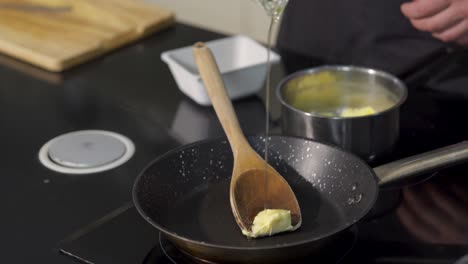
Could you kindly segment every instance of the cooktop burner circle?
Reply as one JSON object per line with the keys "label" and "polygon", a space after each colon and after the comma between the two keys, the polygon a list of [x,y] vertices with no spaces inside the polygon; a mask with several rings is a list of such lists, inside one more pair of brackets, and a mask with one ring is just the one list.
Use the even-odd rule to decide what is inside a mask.
{"label": "cooktop burner circle", "polygon": [[[318,255],[313,255],[308,259],[291,262],[291,264],[302,264],[314,262],[328,264],[339,264],[344,262],[356,244],[358,233],[358,228],[355,225],[342,234],[340,238],[333,244],[324,249],[323,252]],[[199,259],[188,255],[179,250],[179,249],[160,233],[159,234],[159,245],[156,245],[147,255],[143,261],[143,264],[172,263],[170,264],[217,264],[209,261]]]}
{"label": "cooktop burner circle", "polygon": [[49,147],[48,153],[50,158],[59,165],[75,168],[88,168],[100,166],[110,163],[122,157],[126,151],[126,148],[124,143],[115,137],[101,133],[89,131],[85,132],[73,133],[62,136],[56,139]]}
{"label": "cooktop burner circle", "polygon": [[127,137],[113,132],[100,130],[84,130],[67,133],[59,136],[46,143],[41,149],[39,153],[39,158],[42,164],[50,169],[63,173],[78,174],[96,173],[114,168],[121,165],[130,159],[134,152],[134,145]]}

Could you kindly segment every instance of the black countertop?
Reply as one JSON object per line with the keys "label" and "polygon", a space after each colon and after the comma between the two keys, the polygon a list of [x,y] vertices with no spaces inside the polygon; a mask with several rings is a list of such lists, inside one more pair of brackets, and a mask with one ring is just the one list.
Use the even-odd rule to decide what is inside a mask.
{"label": "black countertop", "polygon": [[[160,154],[176,146],[201,139],[224,135],[211,108],[198,106],[179,91],[168,68],[160,59],[160,52],[222,37],[222,35],[179,24],[171,28],[62,74],[49,73],[6,57],[0,57],[0,117],[2,145],[0,172],[1,182],[0,187],[2,215],[0,228],[1,258],[3,263],[75,263],[72,259],[58,253],[59,242],[81,228],[131,200],[131,189],[134,179],[149,162]],[[402,135],[395,157],[406,156],[467,139],[468,123],[464,121],[464,113],[468,113],[468,68],[458,65],[468,65],[463,54],[451,59],[448,65],[455,68],[444,75],[431,75],[424,80],[425,85],[410,85],[410,97],[402,110]],[[68,132],[85,129],[99,129],[113,131],[127,136],[135,143],[136,151],[132,159],[120,167],[106,172],[86,175],[72,175],[56,173],[42,166],[38,159],[38,152],[42,145],[54,137]],[[235,107],[245,132],[249,134],[262,133],[265,116],[262,92],[259,96],[236,101]],[[287,74],[287,69],[280,65],[273,70],[273,84]],[[279,106],[273,99],[272,115],[274,120],[278,118]],[[187,124],[194,129],[187,132]]]}
{"label": "black countertop", "polygon": [[[57,248],[58,242],[78,229],[131,200],[131,188],[134,179],[146,164],[159,154],[181,144],[170,132],[173,119],[181,105],[196,106],[180,93],[167,67],[159,58],[161,52],[178,47],[190,45],[199,40],[205,41],[221,37],[221,35],[182,25],[178,25],[144,40],[62,74],[48,73],[5,57],[0,59],[0,115],[2,146],[0,172],[1,182],[0,187],[2,215],[0,222],[1,263],[74,263],[70,259],[59,254]],[[99,129],[113,131],[128,136],[136,146],[136,153],[129,162],[113,170],[89,175],[67,175],[54,172],[41,165],[38,159],[39,148],[49,140],[64,133],[86,129]]]}

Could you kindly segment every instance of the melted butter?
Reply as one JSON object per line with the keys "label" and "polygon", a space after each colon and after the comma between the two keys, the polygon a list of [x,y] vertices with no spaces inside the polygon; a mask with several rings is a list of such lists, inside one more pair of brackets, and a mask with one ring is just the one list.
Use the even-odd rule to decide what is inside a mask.
{"label": "melted butter", "polygon": [[256,238],[258,237],[271,236],[279,233],[293,230],[293,227],[291,223],[291,214],[289,210],[275,209],[265,209],[257,214],[255,218],[251,227],[251,231],[243,231],[243,234],[249,237]]}
{"label": "melted butter", "polygon": [[366,107],[354,108],[349,107],[345,108],[342,109],[340,116],[343,117],[353,117],[371,115],[376,113],[376,112],[373,107],[367,106]]}
{"label": "melted butter", "polygon": [[394,106],[398,101],[398,97],[394,94],[381,83],[374,83],[348,77],[344,73],[323,71],[298,77],[288,82],[283,94],[286,102],[296,109],[321,116],[332,117],[345,117],[364,116],[382,112]]}

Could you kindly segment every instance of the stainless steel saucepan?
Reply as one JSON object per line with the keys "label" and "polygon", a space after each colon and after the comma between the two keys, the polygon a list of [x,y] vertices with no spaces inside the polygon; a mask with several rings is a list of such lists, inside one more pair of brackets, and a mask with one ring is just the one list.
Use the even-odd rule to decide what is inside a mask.
{"label": "stainless steel saucepan", "polygon": [[388,73],[372,69],[350,66],[323,66],[297,72],[285,78],[277,87],[277,96],[282,105],[281,126],[285,135],[307,138],[338,146],[361,157],[367,161],[371,161],[386,154],[391,152],[399,136],[399,111],[407,96],[407,88],[399,79]]}

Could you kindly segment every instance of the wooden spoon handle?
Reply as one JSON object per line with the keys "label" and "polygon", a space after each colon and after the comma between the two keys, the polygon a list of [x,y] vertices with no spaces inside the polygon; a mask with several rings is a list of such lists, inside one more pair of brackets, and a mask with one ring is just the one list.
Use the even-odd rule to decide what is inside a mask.
{"label": "wooden spoon handle", "polygon": [[204,43],[198,42],[193,47],[194,58],[208,94],[211,100],[213,106],[231,145],[232,151],[236,154],[238,149],[244,144],[248,144],[243,134],[231,101],[227,94],[220,72],[214,57],[211,51]]}

